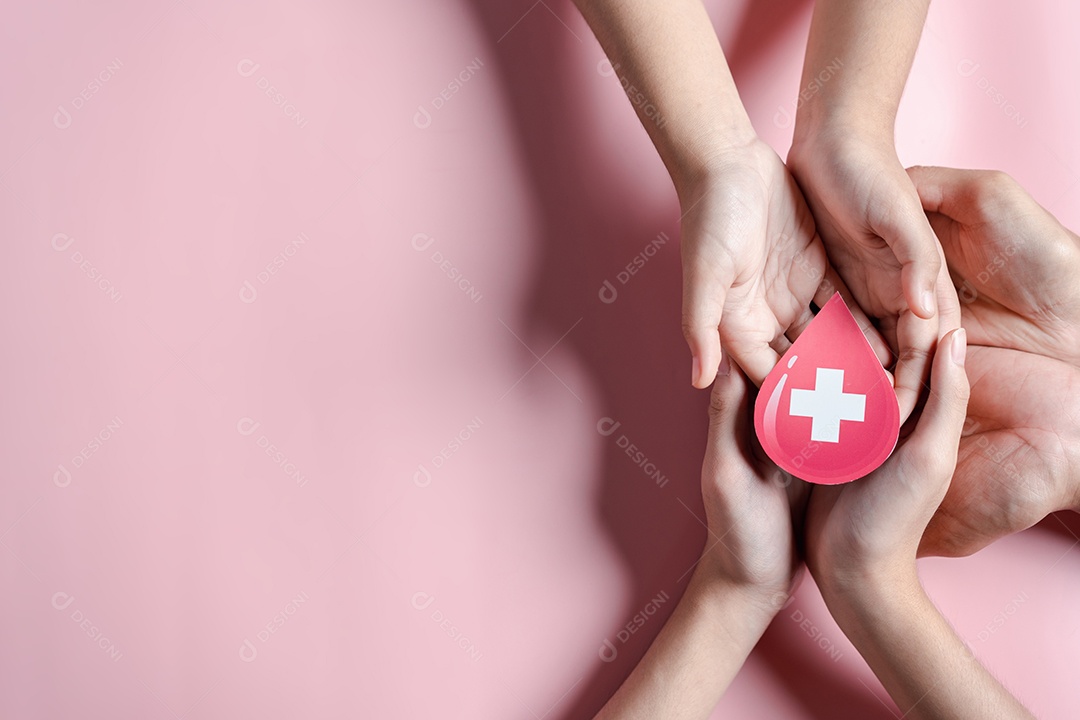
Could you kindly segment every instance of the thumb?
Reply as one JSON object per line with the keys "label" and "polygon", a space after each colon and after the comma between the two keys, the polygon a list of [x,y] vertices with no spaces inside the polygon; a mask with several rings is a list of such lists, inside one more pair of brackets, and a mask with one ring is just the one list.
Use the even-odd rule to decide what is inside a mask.
{"label": "thumb", "polygon": [[906,198],[898,202],[901,206],[877,231],[890,247],[901,265],[901,282],[904,295],[908,306],[914,314],[925,319],[932,319],[937,312],[936,293],[936,284],[940,267],[940,260],[937,250],[938,241],[928,221],[916,194],[912,191],[910,201]]}
{"label": "thumb", "polygon": [[907,174],[916,190],[923,208],[926,212],[944,215],[960,223],[969,224],[986,220],[981,214],[983,208],[978,201],[979,180],[993,174],[985,171],[926,166],[914,166],[907,169]]}
{"label": "thumb", "polygon": [[734,273],[728,262],[716,267],[710,267],[699,258],[691,257],[684,262],[682,304],[682,329],[692,355],[692,385],[698,389],[708,387],[714,380],[722,355],[719,333],[719,327],[727,294],[734,279]]}
{"label": "thumb", "polygon": [[967,346],[965,329],[959,328],[952,331],[939,341],[932,366],[929,398],[916,427],[906,446],[917,450],[919,461],[924,473],[932,472],[950,477],[955,468],[960,437],[965,420],[970,389],[964,366]]}
{"label": "thumb", "polygon": [[965,176],[963,171],[940,167],[928,166],[913,166],[906,169],[908,176],[916,190],[922,206],[926,212],[948,214],[948,208],[949,202],[958,181]]}
{"label": "thumb", "polygon": [[738,461],[741,456],[739,449],[746,440],[748,404],[750,400],[749,382],[737,365],[731,361],[730,356],[725,356],[718,366],[710,397],[708,437],[705,468],[718,472]]}

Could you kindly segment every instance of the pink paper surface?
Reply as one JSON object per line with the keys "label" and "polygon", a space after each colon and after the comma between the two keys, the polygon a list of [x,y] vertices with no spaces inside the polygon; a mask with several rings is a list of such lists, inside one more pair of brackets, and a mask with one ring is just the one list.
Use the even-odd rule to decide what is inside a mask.
{"label": "pink paper surface", "polygon": [[[705,538],[698,485],[708,398],[688,386],[690,359],[679,329],[678,207],[669,180],[594,39],[569,2],[96,2],[20,3],[1,25],[0,215],[5,246],[2,440],[0,718],[579,718],[591,715],[627,674],[671,612]],[[1008,170],[1069,226],[1080,227],[1080,146],[1075,3],[960,2],[934,4],[897,125],[902,161]],[[1050,520],[967,560],[924,562],[922,575],[935,600],[975,651],[1041,718],[1074,718],[1080,647],[1080,529],[1072,517]],[[884,694],[807,583],[769,631],[717,710],[716,716],[891,718]],[[798,1],[710,5],[755,126],[784,155],[789,139],[810,7]]]}

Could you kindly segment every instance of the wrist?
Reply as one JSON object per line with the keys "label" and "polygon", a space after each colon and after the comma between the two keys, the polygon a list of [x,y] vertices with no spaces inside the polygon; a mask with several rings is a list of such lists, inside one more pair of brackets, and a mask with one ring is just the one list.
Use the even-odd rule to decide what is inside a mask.
{"label": "wrist", "polygon": [[[821,589],[827,608],[843,632],[864,657],[872,648],[890,644],[888,638],[895,638],[908,632],[911,625],[921,623],[933,606],[920,583],[913,565],[909,574],[873,573],[861,584],[826,583]],[[904,623],[898,623],[896,618],[904,618]]]}
{"label": "wrist", "polygon": [[894,128],[895,116],[887,111],[849,111],[837,107],[808,109],[804,104],[797,112],[791,150],[791,154],[798,155],[802,149],[817,146],[832,149],[856,144],[895,148]]}
{"label": "wrist", "polygon": [[762,179],[760,190],[765,193],[766,178],[775,171],[775,164],[780,162],[774,150],[756,135],[739,145],[728,145],[721,149],[716,147],[709,153],[701,155],[693,164],[684,164],[671,173],[680,204],[685,211],[698,203],[704,195],[714,192],[719,188],[728,186],[733,177],[738,177],[744,182],[755,175]]}
{"label": "wrist", "polygon": [[908,598],[922,592],[913,553],[909,559],[881,561],[875,563],[841,567],[827,567],[814,573],[815,579],[828,606],[851,611],[861,611],[866,608],[888,608],[899,598]]}
{"label": "wrist", "polygon": [[694,576],[687,592],[693,588],[702,602],[717,603],[737,606],[741,617],[747,617],[752,626],[760,626],[762,632],[790,598],[796,584],[792,575],[772,577],[748,577],[744,563],[739,563],[739,571],[733,572],[726,558],[718,557],[714,551],[704,552],[695,569]]}
{"label": "wrist", "polygon": [[708,135],[691,142],[676,140],[677,149],[663,159],[681,199],[692,188],[699,187],[724,168],[740,162],[762,150],[763,141],[758,137],[745,113],[742,118],[729,118],[710,130]]}
{"label": "wrist", "polygon": [[690,612],[701,619],[701,626],[715,642],[729,648],[737,648],[746,654],[756,645],[784,603],[768,597],[761,589],[737,584],[724,577],[696,571],[681,602],[687,605]]}

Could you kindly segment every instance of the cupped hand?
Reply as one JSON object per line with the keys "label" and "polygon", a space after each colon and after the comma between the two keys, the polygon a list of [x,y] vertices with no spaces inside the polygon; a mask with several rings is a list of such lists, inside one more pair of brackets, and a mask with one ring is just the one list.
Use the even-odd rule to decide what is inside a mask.
{"label": "cupped hand", "polygon": [[683,213],[681,249],[683,272],[683,330],[693,356],[692,383],[702,389],[712,382],[723,353],[729,354],[758,386],[813,316],[811,300],[821,307],[836,290],[844,296],[883,364],[889,361],[888,349],[835,271],[827,265],[825,251],[800,190],[774,150],[758,138],[742,146],[729,149],[694,178],[678,184]]}
{"label": "cupped hand", "polygon": [[915,167],[908,170],[933,229],[939,239],[962,303],[962,322],[973,344],[1036,352],[1080,367],[1080,238],[1061,224],[1008,175],[1000,172],[928,167]]}
{"label": "cupped hand", "polygon": [[879,321],[878,325],[896,355],[895,387],[903,421],[916,406],[927,376],[932,348],[940,336],[959,325],[959,316],[949,298],[948,278],[943,270],[938,245],[913,186],[898,159],[892,143],[862,132],[839,127],[797,133],[787,163],[808,203],[831,262],[864,312]]}
{"label": "cupped hand", "polygon": [[725,359],[721,364],[712,389],[708,440],[702,472],[702,490],[709,534],[701,561],[712,574],[745,591],[772,612],[778,611],[790,594],[801,561],[795,544],[798,534],[793,525],[800,527],[809,486],[786,474],[764,456],[754,437],[752,408],[755,390],[739,368]]}
{"label": "cupped hand", "polygon": [[1080,241],[1034,201],[1014,180],[999,172],[920,167],[908,170],[942,246],[962,303],[962,320],[972,344],[967,367],[973,390],[953,484],[921,540],[920,555],[967,556],[1005,535],[1026,529],[1054,511],[1080,508],[1080,289],[1075,279],[1080,273]]}
{"label": "cupped hand", "polygon": [[959,440],[964,423],[969,387],[964,367],[966,346],[963,329],[952,331],[940,341],[933,357],[929,396],[914,429],[882,466],[861,480],[837,486],[815,486],[812,490],[806,517],[807,564],[823,590],[851,588],[871,578],[913,577],[918,545],[926,527],[948,488],[957,457]]}
{"label": "cupped hand", "polygon": [[1004,348],[970,346],[967,367],[972,390],[956,468],[949,490],[926,530],[919,549],[920,555],[967,556],[1000,538],[1032,526],[1051,512],[1080,506],[1080,438],[1080,371],[1067,364],[1041,355]]}

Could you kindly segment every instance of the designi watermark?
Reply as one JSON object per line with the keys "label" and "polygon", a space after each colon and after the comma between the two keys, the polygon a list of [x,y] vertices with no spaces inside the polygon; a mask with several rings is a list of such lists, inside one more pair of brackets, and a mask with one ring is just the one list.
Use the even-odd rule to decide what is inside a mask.
{"label": "designi watermark", "polygon": [[[653,598],[620,629],[615,635],[616,642],[621,645],[627,642],[633,634],[643,627],[648,621],[669,599],[667,592],[663,590]],[[609,638],[605,638],[599,649],[599,657],[604,662],[613,662],[618,656],[618,647]]]}
{"label": "designi watermark", "polygon": [[[261,270],[256,274],[255,278],[259,285],[264,286],[272,280],[298,252],[298,248],[304,246],[308,243],[309,237],[301,231],[293,240],[289,241],[279,253]],[[245,280],[239,291],[240,300],[246,304],[254,303],[258,297],[258,288],[249,280]]]}
{"label": "designi watermark", "polygon": [[[256,444],[271,460],[276,465],[280,467],[285,475],[294,481],[298,487],[304,487],[308,482],[305,475],[284,453],[280,448],[269,440],[265,434],[261,434],[255,440]],[[239,434],[243,436],[252,436],[262,424],[249,417],[243,417],[238,420],[236,428]]]}
{"label": "designi watermark", "polygon": [[[1022,115],[1016,107],[1004,94],[1001,90],[991,83],[985,75],[979,74],[975,82],[977,88],[983,91],[994,105],[998,107],[1005,116],[1011,120],[1020,128],[1025,128],[1028,123],[1028,119]],[[982,65],[970,59],[966,58],[960,61],[957,66],[957,71],[961,78],[969,78],[974,77]]]}
{"label": "designi watermark", "polygon": [[[292,120],[297,127],[304,128],[308,122],[308,118],[300,112],[294,103],[290,100],[264,75],[260,75],[255,84],[258,89],[264,92],[275,106],[279,108],[286,117]],[[236,70],[240,76],[245,78],[252,77],[262,65],[250,59],[244,58],[237,63]]]}
{"label": "designi watermark", "polygon": [[[124,423],[119,415],[112,419],[100,430],[72,457],[71,464],[73,468],[81,468],[94,454],[100,450],[103,446]],[[56,472],[54,472],[53,481],[57,487],[64,488],[70,486],[72,479],[72,474],[64,464],[59,464]]]}
{"label": "designi watermark", "polygon": [[[76,606],[71,612],[69,617],[90,639],[108,657],[116,663],[124,656],[119,649],[89,617]],[[63,591],[57,591],[51,598],[52,607],[58,611],[65,611],[75,602],[75,596]]]}
{"label": "designi watermark", "polygon": [[1002,610],[993,617],[978,633],[978,638],[981,642],[985,642],[1002,628],[1008,620],[1018,612],[1021,605],[1028,601],[1029,597],[1025,591],[1021,591],[1018,595],[1009,601]]}
{"label": "designi watermark", "polygon": [[620,63],[611,63],[608,58],[603,58],[597,64],[596,68],[599,75],[606,77],[617,75],[620,85],[627,97],[640,114],[654,122],[659,129],[665,125],[666,120],[659,110],[648,98],[643,91],[633,84],[627,76],[619,72]]}
{"label": "designi watermark", "polygon": [[[122,293],[113,282],[108,279],[99,268],[86,258],[80,250],[76,249],[71,251],[69,258],[90,281],[95,286],[109,299],[116,304],[124,297]],[[64,233],[57,233],[52,237],[51,245],[56,252],[63,252],[69,249],[75,242],[75,238]]]}
{"label": "designi watermark", "polygon": [[[620,286],[626,286],[635,275],[658,253],[660,248],[668,243],[669,238],[665,232],[661,232],[627,263],[614,277]],[[615,302],[618,296],[618,289],[609,279],[605,279],[598,293],[600,301],[606,304],[611,304]]]}
{"label": "designi watermark", "polygon": [[[442,468],[449,459],[460,450],[469,439],[483,426],[484,422],[479,416],[475,416],[436,453],[430,460],[432,468],[437,469]],[[432,473],[422,462],[413,476],[413,482],[419,487],[428,487],[432,481]]]}
{"label": "designi watermark", "polygon": [[794,117],[802,106],[821,91],[824,86],[842,69],[843,63],[839,58],[835,58],[817,74],[811,78],[800,92],[790,112],[783,106],[778,106],[773,118],[774,125],[782,129],[789,128],[794,121]]}
{"label": "designi watermark", "polygon": [[73,119],[72,111],[79,111],[95,96],[101,91],[106,83],[110,81],[123,66],[123,62],[118,58],[114,58],[88,82],[84,86],[76,96],[70,102],[71,111],[63,104],[59,105],[53,119],[53,124],[59,129],[67,129],[72,125]]}
{"label": "designi watermark", "polygon": [[[430,127],[433,121],[433,112],[437,112],[443,108],[449,100],[460,92],[467,83],[475,77],[484,66],[483,61],[477,56],[470,62],[456,75],[448,83],[428,104],[419,105],[418,109],[413,118],[413,123],[417,128],[422,130]],[[427,110],[430,104],[431,111]]]}
{"label": "designi watermark", "polygon": [[[483,296],[475,284],[465,277],[462,271],[456,266],[437,249],[433,249],[428,257],[452,282],[457,287],[474,303],[479,303]],[[425,233],[417,233],[412,236],[411,245],[416,252],[425,252],[435,244],[435,238]]]}
{"label": "designi watermark", "polygon": [[468,636],[441,610],[437,607],[432,607],[435,600],[435,595],[422,591],[417,591],[411,598],[411,606],[417,611],[426,612],[428,608],[432,608],[428,616],[454,643],[462,652],[476,662],[482,658],[483,654]]}
{"label": "designi watermark", "polygon": [[[988,260],[983,269],[976,274],[976,279],[979,284],[984,285],[988,283],[992,277],[1005,268],[1008,260],[1018,252],[1016,245],[1010,245],[995,254]],[[966,278],[958,289],[958,297],[961,302],[967,304],[975,301],[979,296],[978,289]]]}
{"label": "designi watermark", "polygon": [[[625,434],[620,433],[615,440],[616,446],[626,454],[636,466],[642,469],[646,476],[655,481],[656,486],[662,488],[668,483],[668,479],[638,446],[633,443]],[[604,417],[597,422],[597,431],[601,436],[610,437],[621,427],[621,423],[609,417]]]}
{"label": "designi watermark", "polygon": [[[264,624],[255,635],[261,644],[267,644],[272,638],[298,611],[301,606],[308,601],[310,597],[302,590],[297,596],[288,601],[282,610],[274,615],[268,622]],[[239,647],[239,658],[245,662],[253,662],[258,657],[258,647],[246,637]]]}
{"label": "designi watermark", "polygon": [[843,652],[818,628],[814,622],[799,609],[795,608],[789,617],[806,633],[809,638],[835,662],[838,662],[843,656]]}

